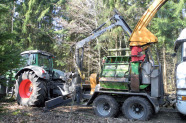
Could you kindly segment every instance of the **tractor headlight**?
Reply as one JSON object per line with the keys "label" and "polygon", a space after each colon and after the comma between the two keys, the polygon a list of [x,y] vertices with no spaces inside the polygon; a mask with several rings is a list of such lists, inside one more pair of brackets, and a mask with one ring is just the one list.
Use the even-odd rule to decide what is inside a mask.
{"label": "tractor headlight", "polygon": [[177,100],[184,101],[186,101],[186,96],[177,96]]}
{"label": "tractor headlight", "polygon": [[182,101],[186,101],[186,96],[180,96],[182,97]]}

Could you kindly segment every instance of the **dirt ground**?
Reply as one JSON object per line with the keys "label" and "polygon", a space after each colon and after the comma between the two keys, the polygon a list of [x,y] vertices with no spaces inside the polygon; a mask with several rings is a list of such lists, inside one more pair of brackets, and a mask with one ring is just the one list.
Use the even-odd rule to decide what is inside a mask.
{"label": "dirt ground", "polygon": [[101,118],[95,115],[93,111],[92,107],[74,106],[62,106],[52,110],[48,112],[44,112],[42,107],[38,108],[39,107],[24,107],[20,106],[15,102],[0,102],[0,123],[130,123],[132,122],[141,123],[185,123],[186,121],[186,120],[181,118],[176,110],[172,108],[161,108],[160,112],[157,114],[153,115],[151,119],[148,121],[139,121],[129,120],[125,118],[122,114],[122,113],[116,118]]}

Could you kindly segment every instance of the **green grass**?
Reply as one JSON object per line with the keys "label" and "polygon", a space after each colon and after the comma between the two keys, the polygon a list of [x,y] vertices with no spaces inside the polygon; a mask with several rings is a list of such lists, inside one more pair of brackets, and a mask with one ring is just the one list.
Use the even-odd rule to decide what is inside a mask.
{"label": "green grass", "polygon": [[19,109],[13,112],[12,111],[12,115],[17,115],[21,113],[21,111]]}

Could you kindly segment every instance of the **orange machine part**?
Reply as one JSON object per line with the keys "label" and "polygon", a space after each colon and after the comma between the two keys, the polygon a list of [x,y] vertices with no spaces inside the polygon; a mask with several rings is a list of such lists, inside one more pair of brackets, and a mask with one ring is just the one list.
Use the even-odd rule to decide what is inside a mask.
{"label": "orange machine part", "polygon": [[97,75],[98,74],[95,73],[91,74],[89,79],[90,79],[91,90],[90,94],[93,94],[95,90],[95,86],[96,86],[98,82],[97,79]]}
{"label": "orange machine part", "polygon": [[130,43],[129,45],[132,46],[141,46],[152,43],[156,43],[158,41],[156,36],[153,35],[146,27],[150,22],[159,9],[169,0],[155,0],[153,3],[146,11],[138,22],[132,34],[129,39]]}

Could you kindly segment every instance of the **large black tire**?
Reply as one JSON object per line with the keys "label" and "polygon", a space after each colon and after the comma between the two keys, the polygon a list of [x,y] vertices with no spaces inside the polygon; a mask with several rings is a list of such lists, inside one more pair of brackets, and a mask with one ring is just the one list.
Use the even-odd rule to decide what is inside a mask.
{"label": "large black tire", "polygon": [[33,71],[26,71],[20,75],[16,81],[15,88],[15,96],[18,104],[24,106],[43,106],[46,98],[47,97],[47,93],[46,82],[38,77],[37,76]]}
{"label": "large black tire", "polygon": [[137,96],[135,97],[130,97],[125,100],[122,107],[122,111],[126,118],[129,119],[144,120],[148,120],[151,116],[153,111],[152,108],[151,104],[149,103],[147,99],[141,97],[137,97]]}
{"label": "large black tire", "polygon": [[95,114],[101,117],[114,117],[116,116],[119,109],[118,108],[118,104],[114,98],[110,96],[106,95],[101,95],[99,96],[95,99],[93,103],[93,107]]}

